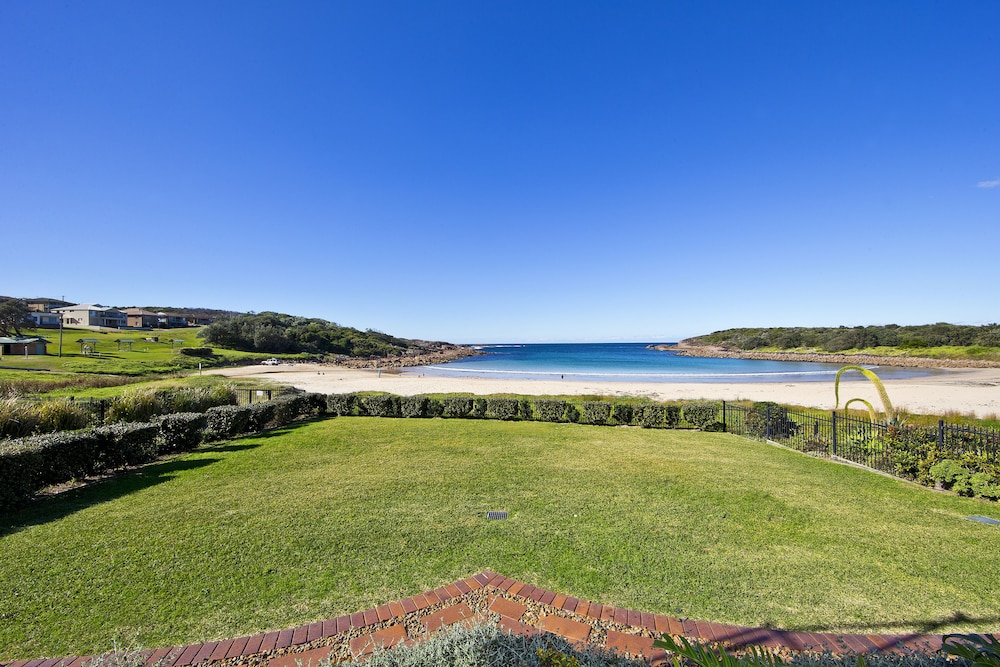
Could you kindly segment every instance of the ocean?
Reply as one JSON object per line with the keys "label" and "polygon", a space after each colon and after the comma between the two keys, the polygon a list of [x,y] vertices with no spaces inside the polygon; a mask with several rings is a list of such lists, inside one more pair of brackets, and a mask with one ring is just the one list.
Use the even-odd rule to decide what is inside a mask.
{"label": "ocean", "polygon": [[[707,358],[679,356],[676,352],[647,349],[647,343],[578,343],[574,344],[493,344],[475,346],[487,354],[435,365],[407,369],[407,373],[454,377],[468,377],[581,381],[730,383],[737,382],[809,382],[832,381],[842,364]],[[870,366],[885,380],[925,376],[934,372],[927,369]],[[848,373],[843,376],[843,381],[865,379],[859,373]]]}

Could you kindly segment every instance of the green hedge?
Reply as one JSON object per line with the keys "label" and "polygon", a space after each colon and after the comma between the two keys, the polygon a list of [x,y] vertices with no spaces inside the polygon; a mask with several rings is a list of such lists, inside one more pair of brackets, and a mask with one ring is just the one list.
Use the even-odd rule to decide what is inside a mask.
{"label": "green hedge", "polygon": [[721,404],[714,402],[698,401],[683,404],[682,409],[683,418],[691,425],[702,430],[715,430],[715,424],[720,424],[719,417],[721,409]]}
{"label": "green hedge", "polygon": [[208,425],[208,416],[203,413],[178,413],[170,415],[161,416],[157,421],[159,428],[159,451],[164,452],[188,451],[198,446],[202,441]]}
{"label": "green hedge", "polygon": [[581,419],[584,423],[598,425],[605,425],[610,421],[612,410],[612,403],[605,401],[588,401],[583,403],[583,409]]}
{"label": "green hedge", "polygon": [[566,412],[567,402],[563,400],[547,399],[537,399],[534,405],[534,412],[537,420],[545,422],[557,422],[562,421]]}
{"label": "green hedge", "polygon": [[472,413],[473,407],[473,399],[470,397],[446,397],[441,401],[442,407],[442,411],[441,416],[448,418],[462,418],[467,417]]}

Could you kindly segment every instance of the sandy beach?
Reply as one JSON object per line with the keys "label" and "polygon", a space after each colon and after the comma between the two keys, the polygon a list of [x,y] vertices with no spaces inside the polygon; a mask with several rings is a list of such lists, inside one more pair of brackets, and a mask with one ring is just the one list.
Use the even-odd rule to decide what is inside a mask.
{"label": "sandy beach", "polygon": [[[465,392],[480,395],[499,393],[534,395],[600,395],[612,397],[647,397],[662,401],[699,399],[773,401],[786,404],[833,410],[835,405],[833,382],[745,383],[603,382],[433,377],[421,377],[419,368],[407,369],[400,374],[313,364],[273,365],[208,370],[204,372],[234,377],[254,378],[287,384],[309,391],[328,393],[344,393],[358,391],[382,391],[403,395]],[[1000,415],[1000,369],[938,369],[927,377],[884,381],[894,407],[917,414],[945,415],[949,413],[972,414],[981,417]],[[868,381],[842,382],[841,400],[860,397],[880,406],[877,393]]]}

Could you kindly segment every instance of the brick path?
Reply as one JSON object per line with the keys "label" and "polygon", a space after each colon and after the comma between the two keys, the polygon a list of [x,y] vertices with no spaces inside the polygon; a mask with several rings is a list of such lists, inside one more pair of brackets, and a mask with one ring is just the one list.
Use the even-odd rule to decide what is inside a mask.
{"label": "brick path", "polygon": [[[147,665],[166,667],[210,666],[225,661],[226,666],[246,664],[282,667],[310,666],[325,658],[362,657],[381,647],[390,648],[398,644],[414,642],[448,625],[494,622],[509,632],[523,634],[550,632],[576,642],[590,642],[634,656],[643,656],[653,665],[665,664],[665,652],[653,648],[653,638],[665,633],[737,648],[752,645],[794,650],[860,654],[938,651],[942,636],[913,634],[871,635],[796,632],[754,628],[683,619],[619,608],[566,596],[487,571],[446,586],[374,608],[289,629],[234,639],[145,651]],[[84,667],[91,656],[0,662],[0,667]]]}

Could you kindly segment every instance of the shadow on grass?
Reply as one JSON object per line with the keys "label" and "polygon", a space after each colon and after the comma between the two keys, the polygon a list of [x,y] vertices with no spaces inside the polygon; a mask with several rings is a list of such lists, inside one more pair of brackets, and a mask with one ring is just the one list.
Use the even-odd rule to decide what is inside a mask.
{"label": "shadow on grass", "polygon": [[[25,529],[58,520],[89,507],[120,498],[170,480],[179,473],[204,467],[220,461],[220,458],[176,459],[155,463],[46,498],[34,500],[27,506],[4,516],[0,516],[0,538]],[[230,445],[216,451],[232,451],[252,448],[257,445]]]}
{"label": "shadow on grass", "polygon": [[[932,635],[946,633],[946,629],[961,625],[980,628],[994,626],[1000,623],[1000,615],[990,616],[971,616],[961,611],[955,611],[946,616],[938,619],[903,620],[878,624],[872,631],[871,626],[863,626],[859,628],[853,628],[849,625],[845,626],[841,625],[834,629],[824,626],[800,626],[790,629],[796,632],[812,632],[846,634],[900,634],[904,636],[918,634]],[[918,628],[914,633],[913,628]]]}

